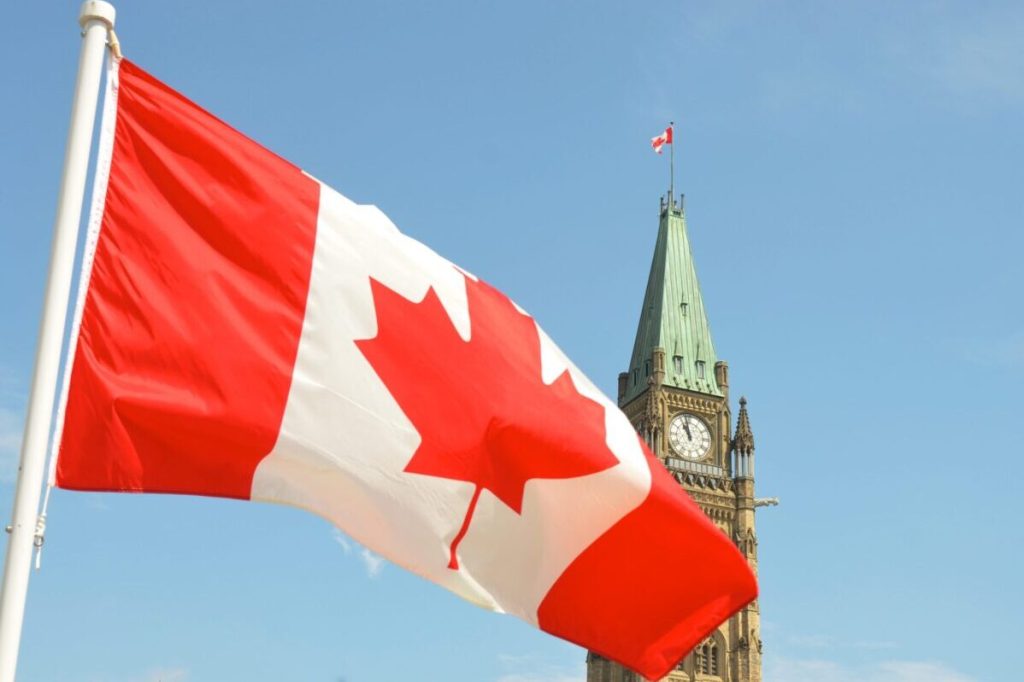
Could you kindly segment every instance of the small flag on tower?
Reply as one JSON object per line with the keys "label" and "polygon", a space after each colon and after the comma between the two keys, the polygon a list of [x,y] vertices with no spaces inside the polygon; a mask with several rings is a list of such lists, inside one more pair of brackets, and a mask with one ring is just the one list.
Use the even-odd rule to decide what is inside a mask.
{"label": "small flag on tower", "polygon": [[662,154],[662,148],[664,145],[673,143],[673,128],[671,124],[663,133],[651,139],[651,145],[654,151],[658,154]]}

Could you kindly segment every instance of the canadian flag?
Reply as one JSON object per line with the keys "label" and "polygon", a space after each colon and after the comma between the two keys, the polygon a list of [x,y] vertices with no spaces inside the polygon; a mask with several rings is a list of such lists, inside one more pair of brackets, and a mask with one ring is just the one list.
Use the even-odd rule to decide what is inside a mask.
{"label": "canadian flag", "polygon": [[673,143],[673,126],[670,125],[662,134],[651,138],[651,145],[654,151],[658,154],[662,154],[662,148],[664,145]]}
{"label": "canadian flag", "polygon": [[66,489],[210,495],[288,504],[317,513],[384,557],[486,608],[507,613],[658,679],[721,622],[756,596],[756,582],[742,555],[650,455],[623,414],[570,362],[526,313],[493,288],[403,234],[374,206],[356,204],[234,130],[124,59],[113,63],[108,78],[92,213],[70,351],[71,363],[58,418],[58,455],[51,478]]}

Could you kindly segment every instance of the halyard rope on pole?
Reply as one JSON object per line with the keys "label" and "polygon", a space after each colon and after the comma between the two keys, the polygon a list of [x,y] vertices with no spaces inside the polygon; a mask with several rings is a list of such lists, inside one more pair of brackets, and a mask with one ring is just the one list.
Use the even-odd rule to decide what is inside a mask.
{"label": "halyard rope on pole", "polygon": [[56,391],[80,218],[83,201],[104,56],[110,30],[114,25],[116,13],[112,5],[101,0],[88,0],[81,5],[79,20],[83,35],[53,235],[52,245],[32,381],[30,390],[2,584],[0,588],[0,682],[14,682],[33,552],[42,546],[45,530],[45,514],[40,514],[40,499],[44,477],[46,452]]}

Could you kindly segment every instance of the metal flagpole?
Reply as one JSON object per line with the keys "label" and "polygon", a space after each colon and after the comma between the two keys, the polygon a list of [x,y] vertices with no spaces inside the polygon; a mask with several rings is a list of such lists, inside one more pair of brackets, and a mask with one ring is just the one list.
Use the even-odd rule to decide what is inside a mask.
{"label": "metal flagpole", "polygon": [[79,20],[83,37],[60,188],[32,383],[29,396],[11,523],[7,528],[9,538],[0,598],[0,682],[14,682],[34,544],[42,539],[36,537],[39,505],[63,340],[70,289],[102,70],[105,46],[115,21],[115,9],[111,4],[98,0],[88,0],[81,5]]}
{"label": "metal flagpole", "polygon": [[674,206],[674,150],[675,146],[674,137],[674,122],[670,121],[669,129],[670,129],[670,180],[669,205],[670,211]]}

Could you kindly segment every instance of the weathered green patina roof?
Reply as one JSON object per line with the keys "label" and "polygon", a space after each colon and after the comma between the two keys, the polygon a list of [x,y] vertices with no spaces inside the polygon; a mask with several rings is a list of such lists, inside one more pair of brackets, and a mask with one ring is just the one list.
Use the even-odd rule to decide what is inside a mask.
{"label": "weathered green patina roof", "polygon": [[684,211],[672,201],[673,206],[663,209],[649,277],[627,377],[623,403],[628,403],[644,391],[653,372],[652,355],[654,349],[659,347],[665,350],[665,385],[718,396],[723,395],[716,381],[714,367],[717,361],[687,233]]}

